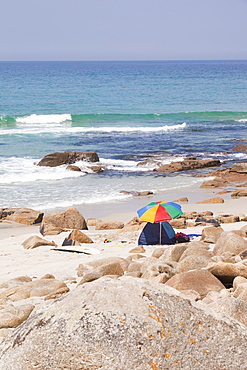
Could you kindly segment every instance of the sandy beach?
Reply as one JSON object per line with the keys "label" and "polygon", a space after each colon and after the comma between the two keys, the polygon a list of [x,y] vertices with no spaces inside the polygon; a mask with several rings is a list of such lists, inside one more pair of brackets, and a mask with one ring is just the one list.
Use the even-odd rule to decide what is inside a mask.
{"label": "sandy beach", "polygon": [[[94,242],[93,244],[86,244],[83,246],[98,250],[98,254],[88,254],[56,251],[55,248],[48,246],[43,246],[33,249],[24,249],[22,243],[31,236],[35,235],[42,237],[39,231],[39,225],[27,226],[3,220],[0,224],[0,250],[1,262],[0,283],[19,276],[25,275],[31,278],[40,278],[46,274],[52,274],[58,279],[64,279],[68,277],[78,280],[77,273],[77,268],[79,264],[111,256],[127,257],[131,249],[136,248],[140,231],[129,233],[124,233],[118,230],[110,230],[98,231],[92,226],[82,231],[91,238]],[[197,204],[198,201],[215,197],[215,193],[196,188],[194,189],[171,194],[165,199],[174,200],[182,195],[188,197],[189,202],[182,204],[182,208],[183,212],[197,211],[195,212],[212,211],[215,217],[222,214],[241,215],[247,214],[247,198],[229,199],[229,194],[226,194],[224,203],[216,204]],[[150,197],[134,197],[128,201],[105,205],[99,205],[92,207],[77,207],[85,218],[95,217],[104,221],[121,221],[126,224],[137,215],[136,210],[153,200],[157,200],[157,196]],[[60,247],[69,233],[65,232],[58,235],[45,236],[46,240],[53,241]],[[227,231],[239,229],[247,224],[247,222],[224,223],[220,226]],[[185,229],[175,229],[176,232],[183,232],[187,234],[200,234],[205,226],[198,226]],[[154,246],[148,246],[144,255],[149,256],[156,247]],[[111,241],[107,243],[104,243],[105,238]]]}

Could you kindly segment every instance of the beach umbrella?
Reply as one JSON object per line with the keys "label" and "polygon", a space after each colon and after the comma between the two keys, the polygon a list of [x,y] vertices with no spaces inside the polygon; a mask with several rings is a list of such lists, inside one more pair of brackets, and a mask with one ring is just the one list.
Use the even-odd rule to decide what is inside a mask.
{"label": "beach umbrella", "polygon": [[168,221],[174,219],[183,214],[182,210],[180,205],[174,202],[165,201],[161,201],[159,202],[152,202],[138,210],[137,212],[139,219],[145,221],[153,223],[160,223],[160,244],[161,242],[161,222],[166,221]]}

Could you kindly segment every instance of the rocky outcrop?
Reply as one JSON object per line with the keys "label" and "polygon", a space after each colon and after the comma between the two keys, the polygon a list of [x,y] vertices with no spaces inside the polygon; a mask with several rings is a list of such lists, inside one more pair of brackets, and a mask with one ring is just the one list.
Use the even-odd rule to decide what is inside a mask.
{"label": "rocky outcrop", "polygon": [[43,218],[42,223],[40,227],[40,232],[43,236],[48,235],[55,235],[57,229],[58,233],[64,231],[67,229],[74,229],[83,230],[87,229],[87,225],[84,217],[80,213],[77,209],[73,208],[69,208],[64,212],[55,212],[47,214]]}
{"label": "rocky outcrop", "polygon": [[186,159],[185,157],[184,161],[172,162],[173,163],[163,165],[155,169],[155,171],[160,172],[173,172],[188,171],[205,168],[212,167],[220,166],[221,164],[220,160],[214,159],[201,159],[203,160],[195,159]]}
{"label": "rocky outcrop", "polygon": [[4,208],[6,209],[2,209],[1,216],[2,214],[2,219],[11,221],[27,225],[31,225],[40,223],[42,221],[44,213],[32,209],[26,208]]}
{"label": "rocky outcrop", "polygon": [[42,309],[30,316],[4,343],[0,357],[0,368],[4,370],[24,370],[35,367],[42,369],[54,369],[131,370],[139,370],[184,368],[193,369],[198,367],[202,370],[224,368],[229,370],[242,369],[247,369],[245,352],[247,329],[236,321],[225,317],[207,307],[207,313],[201,304],[194,303],[167,286],[125,277],[120,279],[100,280],[80,286],[67,296],[55,302],[46,309]]}
{"label": "rocky outcrop", "polygon": [[93,151],[88,152],[70,151],[66,151],[64,152],[57,152],[46,155],[38,164],[38,166],[45,166],[54,167],[62,165],[67,164],[69,165],[81,160],[84,160],[88,162],[98,162],[99,158],[97,153]]}

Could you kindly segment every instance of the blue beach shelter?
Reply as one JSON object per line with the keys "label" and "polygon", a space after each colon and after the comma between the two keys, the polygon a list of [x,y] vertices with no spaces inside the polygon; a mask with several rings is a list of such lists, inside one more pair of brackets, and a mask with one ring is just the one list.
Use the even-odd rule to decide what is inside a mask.
{"label": "blue beach shelter", "polygon": [[167,221],[164,221],[160,223],[153,223],[147,222],[140,235],[138,241],[138,245],[152,245],[175,244],[176,241],[175,232],[173,228]]}

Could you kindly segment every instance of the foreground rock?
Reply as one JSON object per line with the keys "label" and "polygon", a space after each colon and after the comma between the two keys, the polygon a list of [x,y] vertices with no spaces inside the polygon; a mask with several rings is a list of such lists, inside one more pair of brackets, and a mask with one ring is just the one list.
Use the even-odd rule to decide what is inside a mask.
{"label": "foreground rock", "polygon": [[79,287],[62,299],[57,300],[52,305],[33,314],[4,342],[0,356],[0,369],[5,370],[48,369],[137,370],[172,369],[225,369],[230,370],[247,369],[246,358],[246,343],[247,329],[234,320],[215,313],[208,308],[206,313],[202,306],[185,299],[170,287],[141,280],[126,277],[118,279],[102,279]]}
{"label": "foreground rock", "polygon": [[99,158],[97,153],[93,151],[88,152],[70,151],[66,151],[64,152],[57,152],[46,155],[38,164],[38,166],[45,166],[54,167],[62,165],[67,164],[69,165],[81,160],[85,160],[89,162],[98,162]]}

